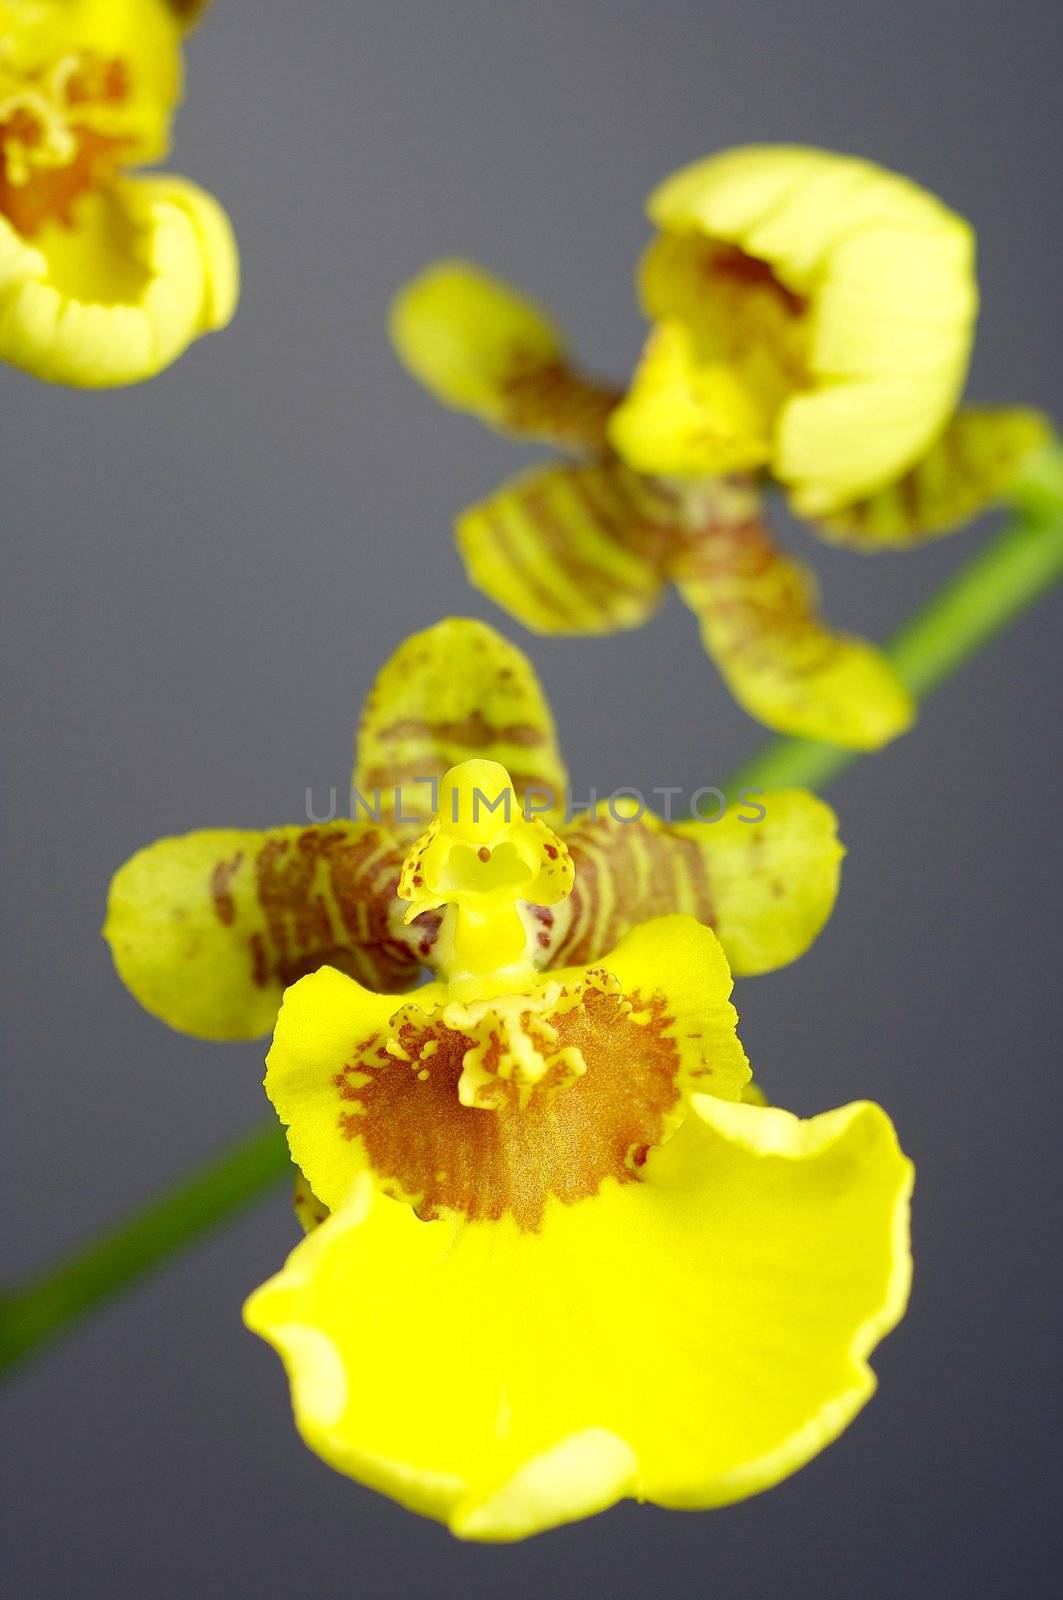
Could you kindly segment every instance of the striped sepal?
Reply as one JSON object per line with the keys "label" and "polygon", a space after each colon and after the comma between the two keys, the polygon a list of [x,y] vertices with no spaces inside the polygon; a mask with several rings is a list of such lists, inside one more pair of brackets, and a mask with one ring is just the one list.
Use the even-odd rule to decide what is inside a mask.
{"label": "striped sepal", "polygon": [[638,820],[617,821],[610,815],[577,819],[564,835],[576,873],[571,897],[554,908],[548,959],[551,966],[581,965],[607,954],[632,926],[656,916],[684,911],[710,927],[716,925],[705,858],[695,841],[680,839],[649,813]]}
{"label": "striped sepal", "polygon": [[209,1038],[251,1038],[270,1031],[285,987],[322,965],[333,965],[375,990],[402,991],[415,985],[436,924],[403,928],[395,893],[405,844],[391,829],[342,821],[331,824],[260,831],[206,830],[155,842],[125,863],[112,880],[105,931],[120,978],[145,1008],[179,1030]]}
{"label": "striped sepal", "polygon": [[618,821],[610,815],[577,819],[564,834],[575,868],[575,885],[569,900],[551,908],[538,908],[543,958],[550,966],[575,965],[604,958],[632,926],[657,916],[683,912],[714,928],[736,975],[760,973],[787,964],[808,948],[830,915],[837,891],[842,853],[833,812],[825,803],[804,791],[788,790],[757,795],[757,802],[731,809],[719,822],[664,823],[647,812],[639,820]]}
{"label": "striped sepal", "polygon": [[621,398],[619,392],[584,375],[571,360],[563,334],[543,308],[512,286],[469,261],[448,258],[433,263],[399,289],[392,302],[388,325],[396,354],[414,376],[445,405],[471,414],[504,434],[532,437],[581,452],[605,449],[607,419]]}
{"label": "striped sepal", "polygon": [[542,633],[583,634],[605,633],[642,624],[658,605],[665,580],[664,561],[675,540],[675,506],[671,498],[616,460],[538,468],[505,483],[493,495],[466,511],[457,522],[457,539],[472,583],[529,628]]}
{"label": "striped sepal", "polygon": [[562,361],[515,375],[503,385],[501,413],[496,424],[500,431],[517,436],[527,436],[575,452],[601,453],[608,448],[607,423],[622,398],[621,392],[589,378]]}
{"label": "striped sepal", "polygon": [[688,534],[674,564],[678,592],[699,618],[703,641],[739,703],[759,721],[779,731],[857,749],[876,749],[911,725],[913,703],[886,658],[868,642],[835,631],[819,616],[813,584],[802,567],[782,554],[763,523],[755,493],[731,481],[708,486],[691,512]]}
{"label": "striped sepal", "polygon": [[1025,409],[989,408],[959,411],[929,452],[903,477],[869,497],[838,510],[815,525],[826,539],[864,551],[911,546],[955,530],[1004,497],[1032,456],[1046,445],[1052,436],[1051,424],[1041,413]]}
{"label": "striped sepal", "polygon": [[557,744],[554,721],[528,657],[488,625],[473,620],[451,618],[405,640],[378,675],[366,701],[358,733],[354,785],[361,800],[388,815],[402,806],[402,817],[429,819],[436,807],[433,784],[451,767],[473,757],[497,762],[507,767],[518,795],[536,792],[536,808],[543,811],[546,797],[561,805],[568,778]]}

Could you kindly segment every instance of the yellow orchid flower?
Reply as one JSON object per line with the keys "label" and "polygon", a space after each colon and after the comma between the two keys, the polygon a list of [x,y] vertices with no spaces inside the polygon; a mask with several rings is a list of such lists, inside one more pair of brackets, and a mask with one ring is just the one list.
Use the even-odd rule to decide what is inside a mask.
{"label": "yellow orchid flower", "polygon": [[[159,841],[136,853],[114,876],[105,929],[119,976],[142,1005],[175,1028],[208,1038],[248,1038],[270,1031],[285,987],[325,964],[389,994],[409,990],[442,958],[440,897],[454,886],[438,878],[436,855],[428,851],[422,885],[406,885],[410,916],[396,896],[403,859],[423,825],[446,770],[470,757],[503,762],[514,778],[511,850],[495,855],[516,877],[536,867],[535,887],[522,877],[535,934],[536,961],[544,969],[593,961],[637,923],[666,912],[686,912],[715,929],[738,974],[765,972],[795,959],[810,945],[832,911],[842,853],[830,808],[809,793],[788,789],[759,796],[764,818],[752,823],[734,806],[720,820],[669,822],[648,812],[631,818],[621,805],[561,814],[569,785],[549,709],[527,657],[484,623],[452,618],[406,640],[378,675],[362,714],[353,779],[355,817],[262,830],[213,828]],[[562,898],[552,872],[539,873],[536,846],[545,817],[560,830],[578,878],[575,892]]]}
{"label": "yellow orchid flower", "polygon": [[203,6],[179,0],[0,0],[0,358],[46,380],[85,388],[137,383],[169,366],[198,335],[223,327],[233,314],[238,292],[237,254],[229,222],[215,199],[188,181],[164,174],[128,176],[127,168],[157,162],[167,154],[170,122],[181,92],[181,36]]}
{"label": "yellow orchid flower", "polygon": [[[284,996],[265,1081],[302,1174],[300,1208],[310,1234],[245,1306],[247,1324],[277,1348],[289,1372],[296,1423],[307,1444],[334,1467],[474,1540],[513,1540],[600,1510],[625,1496],[688,1509],[735,1501],[776,1483],[832,1441],[874,1390],[870,1351],[903,1314],[911,1271],[906,1220],[912,1172],[883,1110],[862,1102],[804,1121],[744,1098],[750,1069],[736,1035],[728,963],[712,931],[682,914],[637,925],[594,964],[539,971],[533,920],[520,950],[511,938],[527,892],[563,896],[573,877],[563,837],[473,809],[475,794],[513,795],[506,769],[478,758],[444,776],[439,816],[406,857],[401,887],[444,907],[439,979],[402,1004],[328,968],[302,979]],[[484,959],[490,928],[503,965],[492,971]]]}
{"label": "yellow orchid flower", "polygon": [[596,633],[640,625],[653,613],[670,581],[698,617],[704,644],[742,707],[771,728],[856,749],[876,749],[911,725],[915,705],[890,664],[872,644],[835,630],[820,616],[814,582],[774,541],[764,519],[762,485],[775,483],[826,538],[863,550],[905,547],[954,528],[1008,493],[1052,432],[1038,412],[1010,409],[955,410],[966,373],[977,303],[971,229],[940,202],[908,181],[865,161],[801,147],[753,146],[722,153],[677,172],[652,194],[648,213],[659,231],[640,265],[640,290],[653,327],[626,395],[584,376],[543,311],[471,264],[450,259],[426,270],[397,293],[389,322],[399,357],[439,399],[506,433],[549,440],[577,454],[577,461],[538,467],[510,481],[457,519],[457,538],[471,581],[528,627],[544,633]]}
{"label": "yellow orchid flower", "polygon": [[[688,339],[690,372],[724,372],[756,421],[737,427],[734,453],[713,447],[710,473],[763,464],[792,492],[795,509],[811,516],[847,503],[900,475],[926,451],[953,411],[965,378],[977,306],[973,235],[968,225],[920,187],[866,161],[802,147],[754,146],[724,152],[684,168],[661,184],[648,201],[648,214],[660,233],[644,256],[640,276],[644,308],[655,323],[681,330]],[[700,476],[692,422],[677,431],[670,450],[665,430],[645,449],[637,419],[643,379],[637,372],[630,395],[613,418],[613,439],[627,459],[644,470]],[[696,408],[710,434],[715,434],[716,395],[707,391]],[[726,428],[736,408],[725,399],[720,408]],[[681,371],[668,380],[679,391],[689,379]],[[750,443],[761,451],[755,463],[749,462]]]}

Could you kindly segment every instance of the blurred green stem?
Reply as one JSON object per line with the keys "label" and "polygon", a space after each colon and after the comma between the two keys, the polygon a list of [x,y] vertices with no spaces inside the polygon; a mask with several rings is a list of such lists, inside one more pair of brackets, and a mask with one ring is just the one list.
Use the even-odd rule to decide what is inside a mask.
{"label": "blurred green stem", "polygon": [[[291,1176],[291,1167],[282,1130],[271,1120],[125,1222],[54,1267],[26,1280],[0,1301],[0,1369],[41,1348],[95,1306],[133,1285],[143,1275],[164,1265],[171,1256]],[[1055,445],[1040,458],[1014,495],[1017,518],[952,577],[895,636],[887,652],[915,696],[925,697],[1063,577],[1063,450]],[[803,740],[774,739],[733,777],[728,788],[799,786],[821,789],[857,759],[852,752]]]}
{"label": "blurred green stem", "polygon": [[0,1296],[0,1370],[39,1348],[102,1301],[113,1296],[165,1262],[191,1241],[234,1215],[291,1176],[292,1168],[283,1129],[271,1119],[121,1224],[55,1266],[25,1280],[15,1291]]}

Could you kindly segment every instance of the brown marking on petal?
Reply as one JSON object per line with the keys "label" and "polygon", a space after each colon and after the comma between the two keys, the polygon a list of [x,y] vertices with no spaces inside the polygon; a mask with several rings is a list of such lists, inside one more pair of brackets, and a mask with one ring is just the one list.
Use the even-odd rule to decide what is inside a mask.
{"label": "brown marking on petal", "polygon": [[86,51],[80,58],[79,65],[66,81],[66,100],[70,107],[102,103],[114,105],[123,103],[129,96],[131,85],[128,64],[119,58],[102,58]]}
{"label": "brown marking on petal", "polygon": [[[965,408],[955,415],[931,448],[901,478],[825,516],[818,529],[834,542],[867,549],[909,547],[952,530],[1007,493],[1023,460],[1043,441],[1036,429],[1033,435],[1021,424],[1015,432],[1007,426],[1007,413]],[[999,431],[995,440],[984,431],[995,423]],[[1027,425],[1034,419],[1027,413]]]}
{"label": "brown marking on petal", "polygon": [[235,902],[231,890],[232,880],[243,859],[243,852],[239,851],[230,861],[222,860],[216,863],[211,876],[210,889],[216,915],[223,925],[231,926],[236,916]]}
{"label": "brown marking on petal", "polygon": [[[619,573],[576,555],[574,542],[562,511],[554,497],[556,486],[545,479],[527,486],[521,496],[523,515],[536,528],[542,548],[552,563],[582,596],[589,596],[602,612],[608,612],[616,599],[627,597],[641,599],[645,592],[645,585],[626,580]],[[616,523],[596,524],[600,531],[611,537],[615,535]],[[579,481],[574,473],[565,483]]]}
{"label": "brown marking on petal", "polygon": [[565,835],[575,870],[569,917],[559,921],[559,934],[550,956],[550,966],[577,965],[603,958],[631,928],[654,917],[681,911],[714,928],[715,915],[705,856],[698,841],[671,831],[666,825],[652,825],[640,820],[620,821],[604,816],[580,822]]}
{"label": "brown marking on petal", "polygon": [[[19,104],[18,89],[5,85],[12,110],[0,126],[0,211],[23,237],[33,238],[47,221],[55,220],[67,227],[74,226],[73,205],[84,192],[112,175],[134,141],[104,132],[90,123],[100,108],[120,106],[130,95],[129,67],[119,58],[106,59],[83,51],[72,70],[59,77],[60,62],[23,79],[27,97]],[[50,101],[52,114],[63,124],[70,137],[70,154],[62,162],[33,161],[33,151],[46,142],[46,126],[33,99],[39,96]],[[30,165],[25,181],[15,181],[16,151],[20,147]]]}
{"label": "brown marking on petal", "polygon": [[672,567],[683,598],[700,619],[709,649],[723,662],[741,664],[748,672],[771,672],[783,680],[799,681],[825,672],[842,647],[842,640],[821,620],[809,580],[799,564],[782,555],[754,506],[731,502],[725,489],[716,501],[708,500],[702,519],[690,529]]}
{"label": "brown marking on petal", "polygon": [[527,748],[541,746],[547,742],[543,729],[529,723],[491,724],[478,707],[462,720],[432,722],[423,719],[405,718],[380,729],[376,736],[381,740],[407,739],[420,737],[431,743],[445,742],[458,744],[470,749],[482,750],[498,743],[505,743]]}
{"label": "brown marking on petal", "polygon": [[530,434],[580,450],[600,451],[607,448],[607,421],[622,398],[622,390],[602,385],[575,372],[562,361],[528,366],[521,363],[501,385],[505,411],[503,426],[517,433]]}
{"label": "brown marking on petal", "polygon": [[270,983],[271,976],[268,958],[263,937],[258,931],[250,936],[249,943],[252,967],[252,980],[257,987],[264,988]]}
{"label": "brown marking on petal", "polygon": [[655,606],[662,587],[664,565],[676,539],[677,498],[613,459],[534,471],[508,484],[467,513],[463,525],[481,561],[508,573],[521,597],[517,604],[518,615],[533,610],[548,621],[549,630],[583,632],[629,625]]}
{"label": "brown marking on petal", "polygon": [[706,854],[696,840],[676,835],[666,835],[671,845],[678,846],[673,856],[677,878],[685,877],[690,898],[682,906],[683,910],[696,917],[707,926],[714,928],[716,924],[713,897]]}
{"label": "brown marking on petal", "polygon": [[745,253],[740,247],[731,244],[713,243],[711,255],[706,262],[706,269],[711,277],[725,279],[750,287],[759,287],[770,290],[791,316],[800,317],[807,312],[809,303],[807,298],[787,288],[780,280],[768,262]]}
{"label": "brown marking on petal", "polygon": [[303,1173],[296,1167],[292,1198],[294,1211],[298,1220],[306,1233],[310,1233],[330,1216],[330,1210],[313,1192]]}
{"label": "brown marking on petal", "polygon": [[[558,1050],[578,1049],[587,1065],[584,1074],[564,1083],[541,1079],[522,1102],[515,1083],[498,1083],[504,1097],[495,1110],[463,1105],[457,1095],[465,1058],[475,1040],[410,1006],[392,1020],[400,1057],[365,1040],[334,1080],[345,1106],[336,1119],[343,1137],[360,1140],[371,1169],[385,1191],[411,1202],[425,1220],[453,1212],[472,1220],[496,1220],[509,1213],[523,1230],[537,1230],[551,1194],[568,1206],[594,1195],[609,1177],[621,1183],[635,1182],[646,1151],[662,1141],[679,1098],[679,1052],[667,1032],[672,1022],[663,994],[623,996],[610,988],[606,973],[588,973],[577,1008],[546,1017],[556,1029]],[[502,1045],[496,1035],[484,1061],[488,1073]],[[581,986],[569,984],[561,995],[573,995]]]}
{"label": "brown marking on petal", "polygon": [[808,299],[784,285],[769,262],[747,254],[737,246],[717,240],[692,238],[678,245],[681,254],[692,250],[695,270],[701,281],[699,336],[717,354],[741,368],[752,358],[748,371],[763,398],[777,404],[787,392],[808,385],[807,349],[810,320]]}
{"label": "brown marking on petal", "polygon": [[[77,155],[65,166],[58,168],[39,168],[23,186],[10,183],[5,176],[0,176],[0,211],[24,238],[34,238],[49,220],[56,220],[69,229],[74,226],[73,207],[82,194],[99,183],[104,173],[114,170],[129,141],[104,136],[88,129],[81,136]],[[17,112],[16,117],[0,128],[0,145],[6,137],[22,137]]]}
{"label": "brown marking on petal", "polygon": [[635,473],[620,462],[610,460],[568,475],[567,483],[590,521],[606,531],[619,546],[648,561],[658,563],[673,549],[677,535],[678,505],[674,495],[653,480]]}
{"label": "brown marking on petal", "polygon": [[315,827],[296,836],[270,839],[259,852],[255,862],[256,895],[265,919],[265,934],[252,944],[253,979],[257,983],[272,982],[284,987],[327,964],[380,991],[393,992],[414,987],[422,965],[415,949],[429,950],[439,926],[426,917],[403,939],[401,926],[391,925],[404,846],[394,834],[383,830]]}
{"label": "brown marking on petal", "polygon": [[479,509],[482,526],[496,548],[503,566],[515,574],[521,587],[534,598],[539,609],[547,615],[553,615],[579,628],[579,612],[563,592],[554,592],[541,581],[542,560],[536,552],[527,553],[521,540],[515,537],[505,518],[491,501],[485,501]]}

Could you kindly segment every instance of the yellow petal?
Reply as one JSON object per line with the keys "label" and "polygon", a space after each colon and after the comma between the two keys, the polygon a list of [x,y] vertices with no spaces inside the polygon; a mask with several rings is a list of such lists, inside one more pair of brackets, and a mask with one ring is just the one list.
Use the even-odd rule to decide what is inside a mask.
{"label": "yellow petal", "polygon": [[505,413],[505,387],[514,375],[555,365],[564,355],[563,339],[543,309],[470,262],[448,259],[433,264],[402,287],[393,300],[389,323],[392,341],[401,360],[435,396],[446,404],[497,420]]}
{"label": "yellow petal", "polygon": [[676,321],[688,331],[698,362],[726,364],[772,416],[791,390],[808,380],[807,353],[809,334],[809,299],[787,287],[767,263],[755,260],[735,244],[687,230],[659,234],[646,249],[638,271],[642,301],[654,321]]}
{"label": "yellow petal", "polygon": [[674,508],[666,496],[617,461],[585,465],[554,465],[534,469],[502,485],[493,495],[466,511],[457,522],[457,539],[472,583],[526,626],[537,632],[575,634],[600,633],[641,625],[659,604],[664,585],[663,554],[673,538]]}
{"label": "yellow petal", "polygon": [[[790,488],[797,511],[817,516],[879,487],[905,471],[925,452],[948,419],[964,382],[977,306],[973,237],[967,224],[916,184],[865,161],[803,146],[740,147],[692,164],[668,178],[649,198],[650,219],[668,236],[701,238],[736,246],[753,268],[767,268],[782,290],[805,301],[807,336],[800,374],[776,416],[772,471]],[[675,287],[655,268],[643,277],[649,312],[655,317],[676,315],[687,280]],[[778,338],[769,325],[765,338]]]}
{"label": "yellow petal", "polygon": [[703,641],[739,703],[755,718],[778,731],[857,749],[877,749],[911,725],[915,705],[887,659],[867,641],[833,631],[818,615],[813,585],[801,566],[783,556],[760,521],[755,498],[740,486],[714,486],[698,524],[674,565],[678,592],[699,618]]}
{"label": "yellow petal", "polygon": [[472,263],[446,259],[431,265],[397,292],[391,307],[389,326],[393,346],[405,366],[442,404],[467,412],[506,434],[529,435],[567,446],[596,449],[603,445],[605,422],[618,397],[615,391],[587,379],[572,368],[560,331],[538,305]]}
{"label": "yellow petal", "polygon": [[818,523],[818,529],[827,539],[861,550],[908,547],[956,529],[1005,496],[1026,465],[1051,439],[1053,430],[1047,418],[1037,411],[1013,408],[961,409],[926,455],[907,474],[874,495],[835,510]]}
{"label": "yellow petal", "polygon": [[388,831],[365,823],[338,823],[261,831],[216,829],[160,840],[137,853],[117,872],[111,885],[105,931],[120,978],[144,1007],[177,1029],[207,1038],[252,1038],[271,1030],[284,987],[326,962],[384,988],[412,988],[420,977],[419,929],[404,929],[395,892],[404,847]]}
{"label": "yellow petal", "polygon": [[607,1179],[634,1183],[647,1150],[662,1141],[685,1113],[689,1093],[699,1089],[737,1100],[750,1072],[736,1033],[730,973],[715,936],[686,916],[663,917],[633,930],[595,966],[532,975],[512,989],[504,979],[458,987],[430,984],[401,1005],[326,967],[293,985],[285,994],[267,1063],[266,1090],[288,1132],[291,1153],[318,1198],[333,1210],[344,1202],[360,1172],[369,1170],[383,1190],[416,1205],[424,1216],[445,1214],[516,1219],[518,1226],[535,1231],[552,1194],[569,1203],[597,1192]]}
{"label": "yellow petal", "polygon": [[245,1320],[280,1351],[290,1374],[296,1422],[307,1444],[333,1466],[471,1539],[511,1540],[598,1510],[625,1495],[685,1508],[723,1504],[767,1487],[797,1468],[836,1436],[873,1391],[867,1356],[903,1312],[908,1287],[907,1212],[910,1172],[883,1111],[859,1103],[804,1123],[782,1112],[703,1097],[674,1140],[649,1156],[638,1183],[606,1185],[594,1199],[567,1206],[554,1201],[539,1233],[500,1223],[419,1222],[410,1210],[360,1183],[347,1206],[296,1248],[284,1269],[249,1299]]}
{"label": "yellow petal", "polygon": [[[837,837],[835,813],[823,801],[802,789],[752,792],[749,801],[731,809],[716,823],[689,821],[674,826],[679,839],[695,843],[705,860],[712,896],[715,929],[733,971],[740,977],[771,971],[796,959],[812,944],[830,916],[836,898],[844,849]],[[760,820],[747,820],[760,809],[764,811]]]}
{"label": "yellow petal", "polygon": [[721,362],[698,363],[689,334],[680,322],[664,322],[650,335],[628,393],[609,421],[609,439],[625,461],[639,472],[678,477],[705,477],[745,470],[766,463],[770,457],[770,417],[735,368]]}
{"label": "yellow petal", "polygon": [[384,1047],[390,1019],[402,1010],[394,996],[376,994],[328,965],[288,987],[276,1021],[274,1040],[267,1057],[266,1090],[281,1120],[289,1125],[289,1143],[293,1159],[316,1197],[332,1211],[342,1202],[366,1164],[361,1142],[350,1139],[344,1119],[346,1103],[358,1105],[342,1073],[363,1047]]}
{"label": "yellow petal", "polygon": [[471,756],[497,762],[508,769],[518,796],[535,795],[535,809],[548,811],[563,801],[568,776],[558,747],[553,719],[532,665],[524,653],[487,625],[470,619],[450,618],[406,639],[377,675],[364,707],[358,734],[354,786],[368,802],[378,795],[386,813],[395,809],[396,789],[405,819],[430,816],[436,807],[432,788],[448,769]]}
{"label": "yellow petal", "polygon": [[549,966],[582,964],[602,957],[633,925],[673,912],[690,914],[715,930],[732,971],[739,977],[772,970],[797,958],[810,946],[831,913],[837,892],[843,848],[837,838],[835,815],[824,802],[802,790],[756,792],[716,821],[690,821],[667,824],[648,813],[622,822],[607,814],[577,820],[564,834],[576,872],[571,898],[542,916],[548,937],[542,962]]}
{"label": "yellow petal", "polygon": [[0,98],[28,82],[37,88],[49,83],[54,70],[83,72],[112,66],[120,75],[121,94],[109,94],[98,101],[79,93],[73,120],[75,127],[85,124],[117,141],[123,164],[155,162],[164,156],[168,147],[170,119],[182,92],[179,32],[168,0],[0,0],[0,34],[5,48],[0,65]]}
{"label": "yellow petal", "polygon": [[750,1076],[748,1060],[736,1034],[737,1015],[729,997],[734,986],[726,957],[718,938],[707,928],[684,914],[660,916],[631,928],[601,960],[601,964],[618,982],[627,996],[658,997],[664,1002],[669,1020],[668,1033],[680,1055],[680,1085],[687,1091],[699,1089],[715,1097],[737,1100]]}
{"label": "yellow petal", "polygon": [[47,380],[86,388],[135,383],[164,369],[199,335],[224,325],[232,314],[238,289],[237,257],[230,227],[217,202],[190,183],[170,177],[145,177],[84,194],[75,206],[75,227],[49,222],[27,243],[0,217],[0,358]]}

